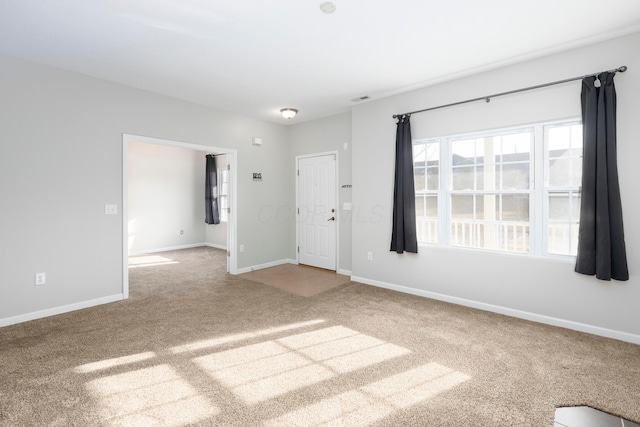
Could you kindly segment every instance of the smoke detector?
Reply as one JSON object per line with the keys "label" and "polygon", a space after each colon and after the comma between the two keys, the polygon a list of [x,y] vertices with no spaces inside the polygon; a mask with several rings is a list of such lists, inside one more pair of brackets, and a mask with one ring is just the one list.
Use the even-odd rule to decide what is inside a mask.
{"label": "smoke detector", "polygon": [[323,13],[328,14],[332,14],[336,9],[336,5],[332,2],[324,2],[320,4],[320,9]]}

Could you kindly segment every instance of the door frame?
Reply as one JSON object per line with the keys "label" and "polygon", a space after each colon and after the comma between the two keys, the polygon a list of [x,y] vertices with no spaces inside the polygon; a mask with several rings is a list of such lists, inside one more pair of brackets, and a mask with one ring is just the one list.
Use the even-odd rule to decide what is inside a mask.
{"label": "door frame", "polygon": [[230,274],[239,274],[237,264],[237,253],[236,249],[237,243],[237,150],[227,148],[196,144],[131,134],[122,134],[122,142],[122,204],[122,270],[122,289],[123,299],[127,299],[129,295],[129,281],[128,266],[129,248],[128,244],[129,236],[128,199],[128,155],[130,142],[139,142],[184,148],[205,153],[217,152],[227,154],[230,168],[230,183],[229,206],[231,211],[228,216],[227,233],[227,269]]}
{"label": "door frame", "polygon": [[300,244],[298,211],[299,207],[299,175],[298,175],[300,160],[331,155],[335,155],[335,198],[336,214],[335,243],[336,247],[335,254],[336,273],[340,270],[340,218],[339,193],[339,150],[322,152],[296,156],[295,165],[295,213],[294,211],[296,226],[296,264],[299,264],[299,253],[298,249]]}

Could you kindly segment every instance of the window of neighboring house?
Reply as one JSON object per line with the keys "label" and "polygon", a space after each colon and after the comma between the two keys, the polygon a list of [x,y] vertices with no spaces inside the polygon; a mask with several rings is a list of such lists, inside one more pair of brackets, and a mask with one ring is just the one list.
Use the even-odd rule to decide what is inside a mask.
{"label": "window of neighboring house", "polygon": [[418,241],[424,243],[544,256],[575,255],[577,246],[577,231],[579,214],[582,146],[581,124],[573,120],[434,139],[415,141],[413,147]]}
{"label": "window of neighboring house", "polygon": [[220,219],[223,222],[228,222],[229,210],[229,169],[221,169],[219,172],[218,186],[219,190],[218,198]]}

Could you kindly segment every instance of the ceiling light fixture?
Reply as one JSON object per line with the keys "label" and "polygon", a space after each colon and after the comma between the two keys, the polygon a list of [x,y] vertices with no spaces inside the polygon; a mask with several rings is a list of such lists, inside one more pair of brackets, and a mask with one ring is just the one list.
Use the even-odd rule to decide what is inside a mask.
{"label": "ceiling light fixture", "polygon": [[285,119],[291,119],[295,117],[298,112],[298,110],[297,109],[289,108],[283,108],[285,109],[281,109],[280,111],[282,115]]}
{"label": "ceiling light fixture", "polygon": [[336,9],[336,5],[332,2],[324,2],[320,4],[320,8],[323,13],[328,14],[332,14]]}

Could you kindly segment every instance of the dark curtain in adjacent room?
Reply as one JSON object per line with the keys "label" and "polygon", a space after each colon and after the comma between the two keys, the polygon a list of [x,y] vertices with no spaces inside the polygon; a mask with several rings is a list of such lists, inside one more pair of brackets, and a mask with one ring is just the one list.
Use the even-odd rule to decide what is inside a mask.
{"label": "dark curtain in adjacent room", "polygon": [[596,77],[592,76],[583,79],[581,96],[583,133],[583,161],[580,222],[578,248],[575,271],[582,274],[593,275],[602,280],[625,280],[629,279],[623,228],[622,210],[617,168],[616,135],[616,96],[613,72],[605,72]]}
{"label": "dark curtain in adjacent room", "polygon": [[404,115],[398,118],[396,138],[395,178],[394,193],[392,236],[390,250],[399,253],[408,252],[417,253],[418,249],[416,227],[413,158],[410,119],[410,115]]}
{"label": "dark curtain in adjacent room", "polygon": [[219,224],[220,222],[218,199],[217,172],[215,156],[213,155],[206,155],[206,166],[205,189],[205,215],[206,213],[205,222],[208,224]]}

